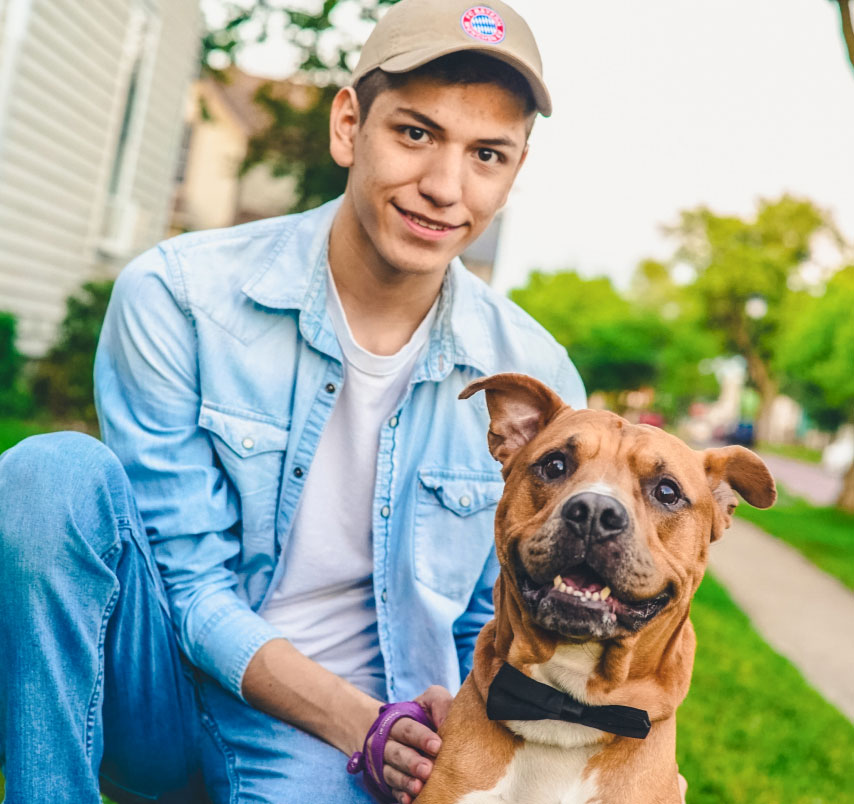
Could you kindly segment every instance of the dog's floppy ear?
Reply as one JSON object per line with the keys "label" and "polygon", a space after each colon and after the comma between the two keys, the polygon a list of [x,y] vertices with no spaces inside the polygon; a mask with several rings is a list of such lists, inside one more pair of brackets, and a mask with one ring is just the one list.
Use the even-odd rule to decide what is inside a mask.
{"label": "dog's floppy ear", "polygon": [[491,421],[488,436],[489,449],[494,458],[506,466],[511,457],[540,431],[556,412],[565,406],[561,398],[554,392],[536,379],[523,374],[505,373],[490,376],[472,382],[460,393],[459,398],[466,399],[482,389],[486,392],[486,399]]}
{"label": "dog's floppy ear", "polygon": [[712,534],[712,541],[717,540],[722,534],[722,530],[730,526],[732,514],[738,503],[737,499],[733,493],[733,488],[751,505],[758,508],[768,508],[774,504],[777,494],[774,480],[766,465],[755,453],[741,446],[728,447],[704,450],[703,454],[705,471],[714,496],[723,514],[723,527],[715,527]]}

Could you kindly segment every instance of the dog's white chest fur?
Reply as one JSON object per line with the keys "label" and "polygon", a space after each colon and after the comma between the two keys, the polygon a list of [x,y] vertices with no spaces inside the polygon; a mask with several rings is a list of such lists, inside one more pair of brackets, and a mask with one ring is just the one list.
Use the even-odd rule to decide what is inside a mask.
{"label": "dog's white chest fur", "polygon": [[491,790],[470,792],[459,800],[458,804],[586,804],[597,799],[597,789],[595,774],[583,779],[582,774],[587,761],[598,749],[593,746],[568,751],[564,748],[536,743],[528,743],[516,752],[505,774]]}
{"label": "dog's white chest fur", "polygon": [[[515,753],[504,774],[491,790],[471,792],[459,800],[458,804],[587,804],[598,799],[595,774],[583,775],[587,763],[600,749],[604,736],[601,731],[577,724],[554,721],[507,721],[507,727],[527,741]],[[601,646],[597,644],[560,646],[549,661],[531,668],[535,679],[569,693],[582,702],[586,701],[586,684],[601,654]]]}

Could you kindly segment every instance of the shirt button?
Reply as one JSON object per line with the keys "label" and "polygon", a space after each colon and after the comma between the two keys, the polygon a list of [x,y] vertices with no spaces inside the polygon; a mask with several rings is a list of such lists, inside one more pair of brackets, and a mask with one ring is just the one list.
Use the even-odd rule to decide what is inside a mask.
{"label": "shirt button", "polygon": [[335,392],[336,390],[336,386],[332,383],[328,383],[325,387],[326,392],[331,394]]}
{"label": "shirt button", "polygon": [[384,505],[381,510],[380,513],[383,518],[388,518],[390,514],[390,508],[388,505]]}
{"label": "shirt button", "polygon": [[242,445],[245,449],[249,450],[253,448],[255,444],[254,439],[247,437],[242,440]]}
{"label": "shirt button", "polygon": [[387,602],[388,597],[387,590],[383,589],[381,596],[381,599],[383,603]]}
{"label": "shirt button", "polygon": [[465,495],[460,498],[459,503],[461,507],[468,508],[471,504],[471,497]]}
{"label": "shirt button", "polygon": [[304,473],[302,468],[298,467],[296,467],[293,472],[294,476],[298,478],[302,477]]}
{"label": "shirt button", "polygon": [[393,416],[389,421],[388,423],[391,428],[393,428],[397,427],[399,421],[397,416]]}

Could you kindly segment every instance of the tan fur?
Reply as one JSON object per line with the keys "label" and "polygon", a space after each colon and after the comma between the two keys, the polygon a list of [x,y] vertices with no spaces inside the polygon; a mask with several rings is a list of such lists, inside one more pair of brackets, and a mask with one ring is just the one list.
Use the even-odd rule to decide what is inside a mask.
{"label": "tan fur", "polygon": [[[773,479],[756,455],[737,446],[697,453],[678,439],[658,429],[632,425],[611,413],[573,410],[561,404],[551,390],[524,375],[499,375],[473,383],[461,394],[463,398],[485,389],[491,417],[489,444],[494,457],[502,463],[506,484],[496,515],[496,547],[501,569],[494,593],[496,616],[478,637],[473,671],[465,682],[441,731],[443,745],[429,783],[418,797],[418,804],[491,804],[501,802],[532,804],[677,804],[681,801],[675,762],[675,711],[688,692],[696,639],[689,618],[690,601],[705,571],[709,546],[729,524],[735,501],[732,488],[754,505],[767,508],[775,499]],[[617,632],[604,640],[568,638],[538,625],[521,595],[514,567],[520,560],[536,562],[555,531],[558,507],[578,490],[609,494],[631,512],[633,530],[620,568],[623,600],[644,601],[668,592],[665,608],[636,632]],[[550,721],[497,723],[486,719],[485,704],[491,680],[505,660],[540,681],[561,689],[590,705],[618,704],[647,710],[653,725],[646,740],[625,738],[575,724]],[[677,481],[691,504],[674,511],[650,503],[643,484],[664,466]],[[531,467],[551,450],[565,449],[570,443],[576,464],[566,482],[533,483]]]}

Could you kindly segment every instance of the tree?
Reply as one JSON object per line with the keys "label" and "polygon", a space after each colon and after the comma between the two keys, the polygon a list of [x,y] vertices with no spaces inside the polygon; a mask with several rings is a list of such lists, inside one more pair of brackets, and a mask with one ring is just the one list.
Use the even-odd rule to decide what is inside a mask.
{"label": "tree", "polygon": [[16,416],[27,415],[30,411],[32,401],[26,388],[23,374],[25,366],[25,358],[17,351],[16,340],[17,320],[12,314],[0,311],[0,416],[11,415]]}
{"label": "tree", "polygon": [[843,38],[851,65],[854,67],[854,25],[852,25],[852,12],[850,4],[850,0],[830,0],[839,7]]}
{"label": "tree", "polygon": [[60,420],[76,419],[94,427],[96,420],[94,401],[94,358],[97,344],[113,285],[112,279],[85,283],[77,293],[66,299],[66,314],[60,326],[57,341],[37,364],[33,381],[33,394],[38,404]]}
{"label": "tree", "polygon": [[[787,388],[801,403],[809,414],[826,427],[835,427],[844,422],[854,423],[854,319],[854,266],[849,266],[832,276],[823,295],[816,297],[803,292],[791,300],[788,326],[782,334],[777,363],[784,375]],[[854,463],[845,476],[838,506],[854,513]]]}
{"label": "tree", "polygon": [[317,14],[285,9],[271,0],[256,0],[247,4],[228,2],[225,6],[225,20],[204,35],[202,48],[203,70],[219,80],[227,81],[227,73],[221,66],[233,62],[242,47],[252,42],[265,41],[273,30],[284,30],[290,43],[299,50],[301,62],[294,80],[306,84],[305,103],[294,104],[272,90],[272,83],[260,86],[254,100],[270,114],[268,127],[251,139],[241,169],[242,173],[259,163],[269,164],[274,175],[294,177],[296,184],[295,211],[311,208],[339,195],[344,189],[347,172],[335,164],[329,155],[328,123],[331,104],[339,86],[345,85],[360,44],[341,26],[336,26],[334,18],[348,7],[366,21],[376,21],[382,9],[399,0],[324,0]]}
{"label": "tree", "polygon": [[681,222],[669,231],[677,240],[677,248],[671,264],[687,264],[697,277],[687,290],[695,297],[705,327],[721,333],[724,348],[745,357],[749,377],[761,396],[757,427],[760,439],[766,436],[771,405],[778,393],[780,384],[773,368],[783,321],[782,315],[793,286],[797,285],[801,270],[810,258],[815,235],[822,230],[837,236],[828,217],[809,201],[786,196],[776,201],[761,201],[756,217],[751,220],[717,215],[703,207],[681,213]]}
{"label": "tree", "polygon": [[673,419],[684,411],[689,403],[706,392],[715,393],[714,378],[701,376],[698,366],[701,360],[716,353],[708,340],[685,320],[666,321],[653,307],[634,303],[618,293],[607,278],[584,279],[573,271],[551,274],[533,272],[525,287],[511,291],[511,298],[541,323],[567,350],[585,382],[588,392],[602,391],[609,394],[649,386],[655,387],[657,408]]}
{"label": "tree", "polygon": [[719,334],[705,326],[701,308],[691,288],[677,284],[673,279],[671,267],[655,260],[645,260],[639,264],[632,279],[629,297],[639,309],[660,317],[666,326],[667,338],[658,356],[659,364],[655,386],[657,408],[672,420],[685,413],[692,402],[702,399],[715,399],[719,392],[719,384],[713,371],[702,371],[702,366],[722,353],[722,340]]}

